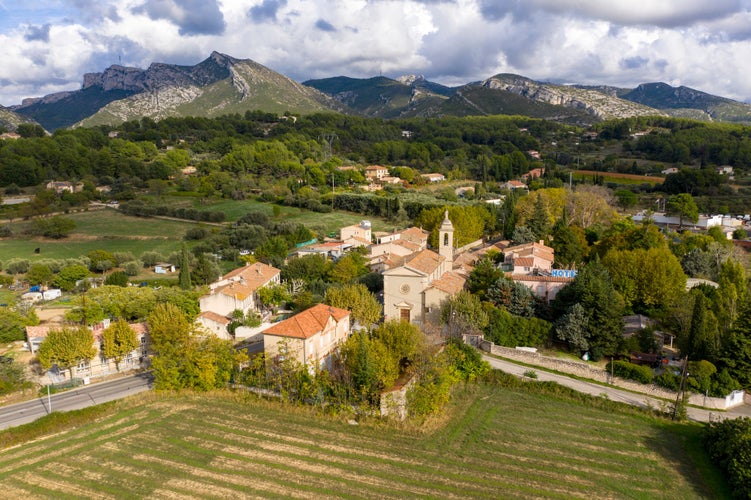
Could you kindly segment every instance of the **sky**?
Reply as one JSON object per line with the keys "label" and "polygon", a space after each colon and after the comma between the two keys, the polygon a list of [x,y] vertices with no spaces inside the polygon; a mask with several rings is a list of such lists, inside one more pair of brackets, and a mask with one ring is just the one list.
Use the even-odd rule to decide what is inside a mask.
{"label": "sky", "polygon": [[751,103],[751,0],[21,0],[0,0],[0,106],[20,105],[21,99],[81,88],[84,73],[99,72],[114,64],[144,68],[153,62],[195,65],[216,51],[241,59],[251,59],[297,81],[343,75],[358,78],[419,74],[429,80],[452,86],[483,80],[499,73],[515,73],[541,81],[627,87],[658,81],[676,86],[681,85]]}

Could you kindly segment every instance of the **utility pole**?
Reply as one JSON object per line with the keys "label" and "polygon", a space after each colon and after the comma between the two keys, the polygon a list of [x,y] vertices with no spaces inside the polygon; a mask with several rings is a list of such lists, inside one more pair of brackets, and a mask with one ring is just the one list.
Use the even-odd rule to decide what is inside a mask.
{"label": "utility pole", "polygon": [[677,415],[677,411],[679,403],[683,398],[684,390],[685,379],[688,374],[687,369],[688,355],[684,359],[681,376],[680,384],[679,389],[674,406],[673,411],[672,420],[675,420]]}

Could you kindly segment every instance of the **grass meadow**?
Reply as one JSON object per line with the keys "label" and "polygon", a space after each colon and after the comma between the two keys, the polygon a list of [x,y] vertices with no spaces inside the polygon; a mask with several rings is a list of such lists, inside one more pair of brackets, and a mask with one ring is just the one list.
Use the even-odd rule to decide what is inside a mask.
{"label": "grass meadow", "polygon": [[[367,420],[352,426],[343,418],[322,416],[314,409],[288,406],[243,394],[224,392],[209,394],[149,394],[110,405],[86,422],[57,417],[68,423],[59,429],[43,421],[0,433],[0,442],[8,448],[0,452],[0,481],[4,496],[16,498],[203,498],[278,497],[301,498],[468,498],[723,498],[728,493],[700,446],[700,426],[692,424],[670,424],[634,410],[618,410],[612,405],[593,405],[565,395],[545,394],[529,389],[533,381],[512,389],[494,385],[469,385],[459,389],[446,413],[438,420],[403,426]],[[47,436],[34,435],[35,426],[44,428]]]}
{"label": "grass meadow", "polygon": [[[145,251],[155,251],[166,255],[179,249],[185,232],[196,224],[192,222],[141,218],[124,215],[113,210],[107,209],[85,212],[73,213],[65,216],[76,222],[76,228],[68,237],[59,240],[44,238],[6,238],[0,241],[0,261],[6,261],[11,258],[25,258],[33,261],[45,258],[73,258],[85,255],[93,250],[106,250],[112,252],[131,252],[137,257]],[[35,248],[40,248],[40,253],[35,254]]]}
{"label": "grass meadow", "polygon": [[[74,258],[99,249],[114,252],[131,252],[137,257],[147,251],[156,251],[165,256],[180,249],[185,231],[202,223],[189,221],[134,217],[109,209],[73,213],[65,216],[76,221],[76,229],[66,238],[58,240],[43,238],[10,238],[0,239],[0,263],[13,258],[24,258],[33,261],[45,258]],[[236,220],[248,211],[255,210],[265,211],[275,222],[291,221],[315,228],[325,228],[327,232],[337,231],[341,227],[358,223],[365,218],[364,215],[338,211],[323,214],[292,207],[282,207],[278,216],[274,216],[272,204],[250,201],[221,200],[202,208],[226,212],[228,221]],[[390,226],[380,219],[372,219],[374,230],[392,230]],[[19,228],[28,222],[19,221],[11,224]],[[175,199],[176,203],[185,203],[185,199]],[[37,247],[41,253],[34,252]]]}

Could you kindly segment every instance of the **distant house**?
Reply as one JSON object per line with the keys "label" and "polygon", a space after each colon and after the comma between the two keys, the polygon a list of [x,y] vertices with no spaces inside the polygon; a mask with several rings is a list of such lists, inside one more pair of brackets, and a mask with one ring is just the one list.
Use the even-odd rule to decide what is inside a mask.
{"label": "distant house", "polygon": [[433,183],[445,181],[446,179],[444,175],[440,173],[428,173],[424,174],[420,174],[422,175],[420,176],[428,182]]}
{"label": "distant house", "polygon": [[15,140],[21,138],[19,134],[11,132],[8,132],[0,134],[0,140]]}
{"label": "distant house", "polygon": [[528,150],[527,153],[532,159],[540,160],[541,158],[539,151],[533,150]]}
{"label": "distant house", "polygon": [[372,227],[371,222],[367,220],[363,220],[358,224],[347,226],[340,229],[340,239],[344,241],[352,238],[356,238],[370,242],[372,241]]}
{"label": "distant house", "polygon": [[83,190],[83,183],[78,183],[75,185],[68,181],[51,181],[46,184],[46,189],[53,191],[58,194],[61,194],[65,192],[73,193],[75,192],[79,192]]}
{"label": "distant house", "polygon": [[532,179],[539,178],[543,176],[545,172],[545,168],[536,168],[531,170],[525,174],[523,174],[520,176],[522,180]]}
{"label": "distant house", "polygon": [[501,188],[509,190],[522,189],[528,189],[527,185],[519,181],[515,180],[511,180],[501,184]]}
{"label": "distant house", "polygon": [[374,180],[379,180],[384,177],[388,176],[388,168],[381,166],[376,165],[372,165],[365,168],[365,174],[367,179]]}
{"label": "distant house", "polygon": [[665,175],[674,174],[679,172],[679,169],[675,167],[671,167],[661,171],[661,174]]}
{"label": "distant house", "polygon": [[403,183],[402,179],[398,177],[388,176],[383,176],[379,178],[378,177],[378,181],[383,184],[390,184],[394,185]]}
{"label": "distant house", "polygon": [[177,270],[174,265],[169,263],[159,263],[154,266],[154,270],[155,274],[168,274],[173,273]]}
{"label": "distant house", "polygon": [[728,165],[724,166],[717,167],[716,171],[721,175],[730,175],[732,176],[734,171],[732,166],[726,166]]}
{"label": "distant house", "polygon": [[574,280],[576,271],[552,269],[554,261],[554,249],[545,245],[541,242],[533,242],[504,248],[504,261],[501,267],[506,272],[506,276],[515,282],[521,283],[528,287],[536,296],[547,301],[553,300],[559,291]]}
{"label": "distant house", "polygon": [[348,336],[350,332],[350,311],[323,304],[319,304],[277,323],[263,331],[264,350],[267,361],[271,363],[284,361],[288,357],[308,367],[311,371],[317,368],[330,368],[331,356]]}

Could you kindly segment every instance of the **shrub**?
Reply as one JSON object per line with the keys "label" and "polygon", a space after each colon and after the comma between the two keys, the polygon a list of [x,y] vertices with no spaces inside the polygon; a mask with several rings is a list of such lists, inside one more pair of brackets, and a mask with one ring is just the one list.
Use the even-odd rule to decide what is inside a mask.
{"label": "shrub", "polygon": [[136,276],[140,272],[143,267],[143,262],[139,260],[133,260],[125,263],[123,267],[125,273],[129,276]]}
{"label": "shrub", "polygon": [[112,285],[116,286],[125,287],[128,285],[128,276],[126,272],[122,271],[116,271],[111,273],[106,277],[105,281],[105,285]]}
{"label": "shrub", "polygon": [[614,361],[607,364],[605,368],[616,376],[623,378],[637,381],[646,384],[652,382],[654,376],[652,371],[649,367],[638,365],[625,361]]}
{"label": "shrub", "polygon": [[712,460],[722,469],[734,491],[734,495],[738,498],[751,498],[751,419],[744,417],[737,419],[729,419],[718,422],[710,422],[705,431],[705,446]]}
{"label": "shrub", "polygon": [[673,391],[678,391],[680,387],[680,376],[670,372],[671,371],[663,371],[660,375],[656,376],[653,380],[656,385],[660,386]]}

